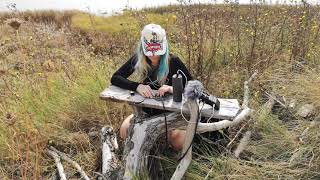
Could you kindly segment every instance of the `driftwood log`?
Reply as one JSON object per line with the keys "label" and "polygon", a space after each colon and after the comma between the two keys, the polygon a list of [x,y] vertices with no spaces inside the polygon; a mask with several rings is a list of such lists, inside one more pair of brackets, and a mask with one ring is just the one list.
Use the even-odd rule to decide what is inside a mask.
{"label": "driftwood log", "polygon": [[118,159],[115,153],[116,150],[118,150],[118,144],[116,135],[113,130],[113,128],[109,126],[106,126],[101,129],[102,153],[102,176],[108,179],[114,179],[115,173],[116,171],[117,173],[120,164]]}
{"label": "driftwood log", "polygon": [[[166,132],[165,120],[166,118],[168,131],[175,129],[183,129],[187,131],[187,135],[185,141],[182,152],[185,156],[180,162],[175,171],[171,179],[182,179],[192,159],[192,146],[190,146],[195,132],[197,133],[201,133],[220,130],[229,127],[237,125],[248,118],[252,111],[248,106],[249,98],[248,84],[253,79],[256,73],[245,83],[245,98],[241,109],[238,102],[236,99],[219,99],[221,103],[220,110],[218,111],[213,111],[209,105],[203,105],[201,113],[201,116],[210,117],[222,120],[214,123],[199,123],[197,128],[195,131],[195,125],[198,117],[199,109],[199,101],[183,99],[183,103],[174,103],[170,97],[161,102],[154,99],[146,99],[137,94],[132,96],[129,91],[113,86],[106,89],[101,93],[100,98],[104,100],[111,100],[115,101],[126,102],[132,105],[135,112],[135,117],[132,121],[125,144],[122,161],[124,163],[123,172],[119,174],[118,179],[132,179],[139,176],[140,173],[144,173],[147,167],[149,153],[151,148],[156,142],[156,140]],[[141,107],[148,107],[160,109],[164,108],[173,112],[159,115],[145,118],[141,112]],[[240,148],[237,152],[237,155],[241,153],[247,142],[250,137],[251,132],[246,132],[246,139],[242,141]],[[190,118],[188,122],[180,116],[182,113]],[[187,108],[184,104],[188,104]]]}

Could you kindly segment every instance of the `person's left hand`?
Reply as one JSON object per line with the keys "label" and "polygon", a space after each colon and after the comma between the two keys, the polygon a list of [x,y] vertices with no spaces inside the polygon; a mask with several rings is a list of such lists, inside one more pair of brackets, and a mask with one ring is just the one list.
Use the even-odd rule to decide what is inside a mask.
{"label": "person's left hand", "polygon": [[173,89],[172,86],[165,85],[161,86],[158,90],[158,95],[162,97],[165,93],[173,93]]}

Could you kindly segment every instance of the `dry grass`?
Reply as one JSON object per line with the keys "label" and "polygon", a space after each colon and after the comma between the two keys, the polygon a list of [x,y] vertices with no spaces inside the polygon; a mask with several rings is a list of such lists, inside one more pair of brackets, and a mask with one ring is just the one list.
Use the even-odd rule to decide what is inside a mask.
{"label": "dry grass", "polygon": [[[203,145],[203,155],[197,155],[188,171],[187,179],[202,179],[207,176],[216,179],[285,179],[307,178],[314,179],[319,178],[319,141],[318,124],[311,126],[309,122],[294,115],[287,117],[286,121],[282,121],[283,114],[268,114],[261,106],[262,93],[261,88],[300,102],[314,104],[318,112],[320,105],[319,54],[320,43],[317,39],[319,32],[319,20],[316,7],[300,6],[215,6],[173,6],[156,9],[145,9],[141,11],[128,11],[121,15],[106,18],[98,17],[80,12],[56,12],[52,11],[7,13],[0,15],[0,60],[0,177],[6,179],[38,179],[51,177],[55,171],[54,162],[44,152],[48,145],[52,145],[69,154],[93,177],[93,173],[98,167],[99,140],[88,135],[91,131],[99,131],[102,126],[110,123],[117,129],[121,120],[131,112],[125,104],[106,103],[98,99],[98,95],[109,83],[109,79],[115,68],[124,62],[134,51],[141,27],[145,24],[152,22],[161,24],[167,30],[171,51],[182,58],[193,72],[194,76],[205,82],[211,93],[223,97],[241,98],[243,82],[253,70],[259,69],[260,75],[252,86],[252,105],[256,110],[253,124],[248,127],[254,132],[254,137],[239,160],[234,158],[227,151],[222,153],[215,152]],[[17,30],[5,24],[6,19],[17,18],[24,21]],[[310,130],[306,135],[303,143],[298,140],[301,133],[310,126]],[[166,169],[174,170],[172,159],[166,161]],[[73,169],[67,169],[71,176],[77,178]]]}
{"label": "dry grass", "polygon": [[110,124],[117,126],[118,118],[129,112],[121,112],[121,105],[106,106],[98,97],[100,92],[108,85],[114,64],[106,57],[93,55],[91,47],[85,47],[80,44],[72,44],[73,35],[64,32],[65,29],[55,30],[55,25],[36,24],[27,22],[20,27],[18,34],[7,25],[1,25],[2,32],[1,41],[5,43],[1,46],[4,59],[1,63],[1,95],[0,112],[1,116],[0,131],[1,173],[0,177],[15,178],[20,176],[24,178],[38,178],[51,175],[54,167],[50,158],[45,155],[44,151],[49,143],[70,154],[81,161],[80,164],[84,166],[87,170],[96,168],[94,157],[99,146],[94,145],[98,139],[90,139],[87,133],[99,130],[103,125]]}

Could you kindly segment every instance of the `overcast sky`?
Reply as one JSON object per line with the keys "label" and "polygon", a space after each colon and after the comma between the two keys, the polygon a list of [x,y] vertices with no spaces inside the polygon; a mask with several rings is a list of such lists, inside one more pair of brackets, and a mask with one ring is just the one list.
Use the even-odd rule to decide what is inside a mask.
{"label": "overcast sky", "polygon": [[[177,0],[0,0],[0,11],[7,10],[7,5],[11,3],[15,3],[18,10],[24,10],[50,9],[62,10],[67,9],[76,9],[90,12],[100,14],[105,12],[109,14],[115,12],[119,12],[127,6],[139,9],[145,7],[154,7],[162,5],[177,4]],[[194,2],[223,2],[223,0],[194,0]],[[273,3],[278,2],[289,2],[293,0],[264,0],[268,3],[273,2]],[[320,0],[306,0],[313,4],[320,4]],[[242,4],[251,2],[249,0],[237,0]],[[236,0],[229,0],[234,1]]]}

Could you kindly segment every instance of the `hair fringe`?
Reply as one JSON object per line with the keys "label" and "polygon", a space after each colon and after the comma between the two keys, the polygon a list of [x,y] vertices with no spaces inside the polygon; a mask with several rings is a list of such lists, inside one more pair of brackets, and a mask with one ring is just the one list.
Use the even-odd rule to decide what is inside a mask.
{"label": "hair fringe", "polygon": [[[151,71],[151,67],[147,62],[146,56],[144,54],[142,48],[141,42],[140,40],[137,50],[137,58],[138,58],[137,62],[135,66],[135,69],[138,75],[139,81],[142,82],[147,78],[148,72],[150,69]],[[160,61],[159,68],[157,76],[157,81],[161,86],[165,84],[167,77],[169,73],[169,51],[168,46],[167,44],[166,52],[165,54],[160,56]]]}

